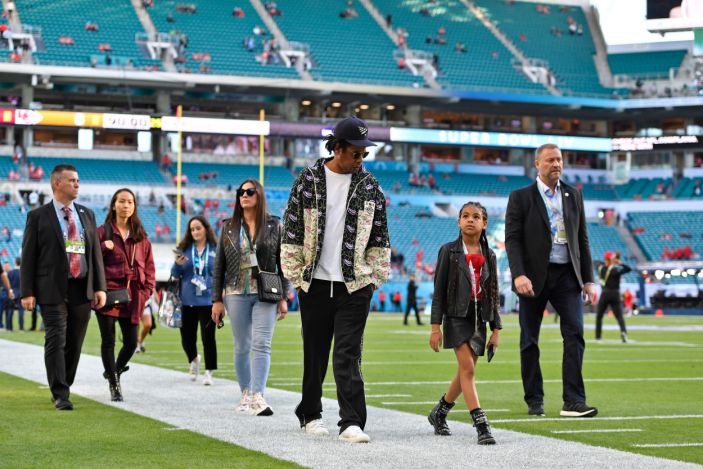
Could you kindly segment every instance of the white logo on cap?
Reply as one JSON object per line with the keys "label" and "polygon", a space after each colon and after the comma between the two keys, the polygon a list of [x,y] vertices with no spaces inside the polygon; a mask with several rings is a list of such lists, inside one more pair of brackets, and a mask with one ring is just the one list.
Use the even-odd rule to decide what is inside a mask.
{"label": "white logo on cap", "polygon": [[359,130],[362,135],[366,135],[368,131],[369,130],[365,127],[360,127],[362,126],[358,127]]}

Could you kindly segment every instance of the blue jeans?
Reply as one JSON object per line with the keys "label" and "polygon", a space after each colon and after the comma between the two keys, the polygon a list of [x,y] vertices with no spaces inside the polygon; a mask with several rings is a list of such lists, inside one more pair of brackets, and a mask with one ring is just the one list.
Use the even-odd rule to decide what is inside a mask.
{"label": "blue jeans", "polygon": [[241,391],[249,390],[253,393],[263,393],[269,373],[270,365],[271,345],[276,317],[276,304],[260,302],[256,294],[226,295],[224,299],[225,308],[230,317],[234,339],[234,365]]}

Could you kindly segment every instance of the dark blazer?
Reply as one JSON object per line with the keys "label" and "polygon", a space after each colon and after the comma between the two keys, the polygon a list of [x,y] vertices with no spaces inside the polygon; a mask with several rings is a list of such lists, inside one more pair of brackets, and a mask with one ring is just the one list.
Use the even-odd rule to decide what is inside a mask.
{"label": "dark blazer", "polygon": [[[66,301],[68,284],[69,267],[62,230],[52,202],[52,201],[28,213],[24,234],[22,250],[21,285],[21,297],[35,296],[38,304],[59,304]],[[85,233],[87,274],[86,300],[92,300],[95,291],[107,291],[103,265],[103,261],[98,238],[94,213],[88,207],[73,203]]]}
{"label": "dark blazer", "polygon": [[[513,191],[509,198],[506,214],[505,241],[512,279],[525,275],[531,280],[535,295],[539,295],[545,285],[552,245],[551,228],[544,201],[536,182],[529,186]],[[577,189],[561,181],[562,203],[567,234],[569,257],[580,285],[593,282],[592,262],[582,195]]]}
{"label": "dark blazer", "polygon": [[[444,317],[467,317],[472,293],[471,274],[466,259],[461,238],[444,245],[440,248],[435,274],[433,299],[431,311],[431,324],[442,324]],[[491,329],[502,329],[502,323],[499,311],[497,267],[495,253],[489,248],[486,258],[486,262],[482,270],[480,283],[483,294],[479,310],[482,321],[489,323]]]}

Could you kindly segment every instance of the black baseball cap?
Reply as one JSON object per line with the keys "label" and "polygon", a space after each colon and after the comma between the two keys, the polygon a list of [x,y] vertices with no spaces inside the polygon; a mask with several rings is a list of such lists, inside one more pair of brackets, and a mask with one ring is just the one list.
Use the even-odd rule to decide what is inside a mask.
{"label": "black baseball cap", "polygon": [[334,128],[333,133],[334,137],[338,140],[343,140],[355,146],[364,147],[376,146],[378,145],[368,139],[368,126],[363,120],[352,116],[339,121]]}

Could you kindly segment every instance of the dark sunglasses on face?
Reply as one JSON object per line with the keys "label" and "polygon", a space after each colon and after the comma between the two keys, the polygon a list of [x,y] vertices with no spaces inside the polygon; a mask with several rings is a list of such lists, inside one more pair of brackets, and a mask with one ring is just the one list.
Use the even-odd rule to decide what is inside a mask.
{"label": "dark sunglasses on face", "polygon": [[358,159],[367,157],[369,154],[369,152],[365,151],[364,152],[358,151],[351,153],[353,158]]}
{"label": "dark sunglasses on face", "polygon": [[239,188],[237,191],[237,197],[241,197],[245,194],[250,197],[254,196],[256,194],[256,190],[255,188],[251,188],[245,189]]}

